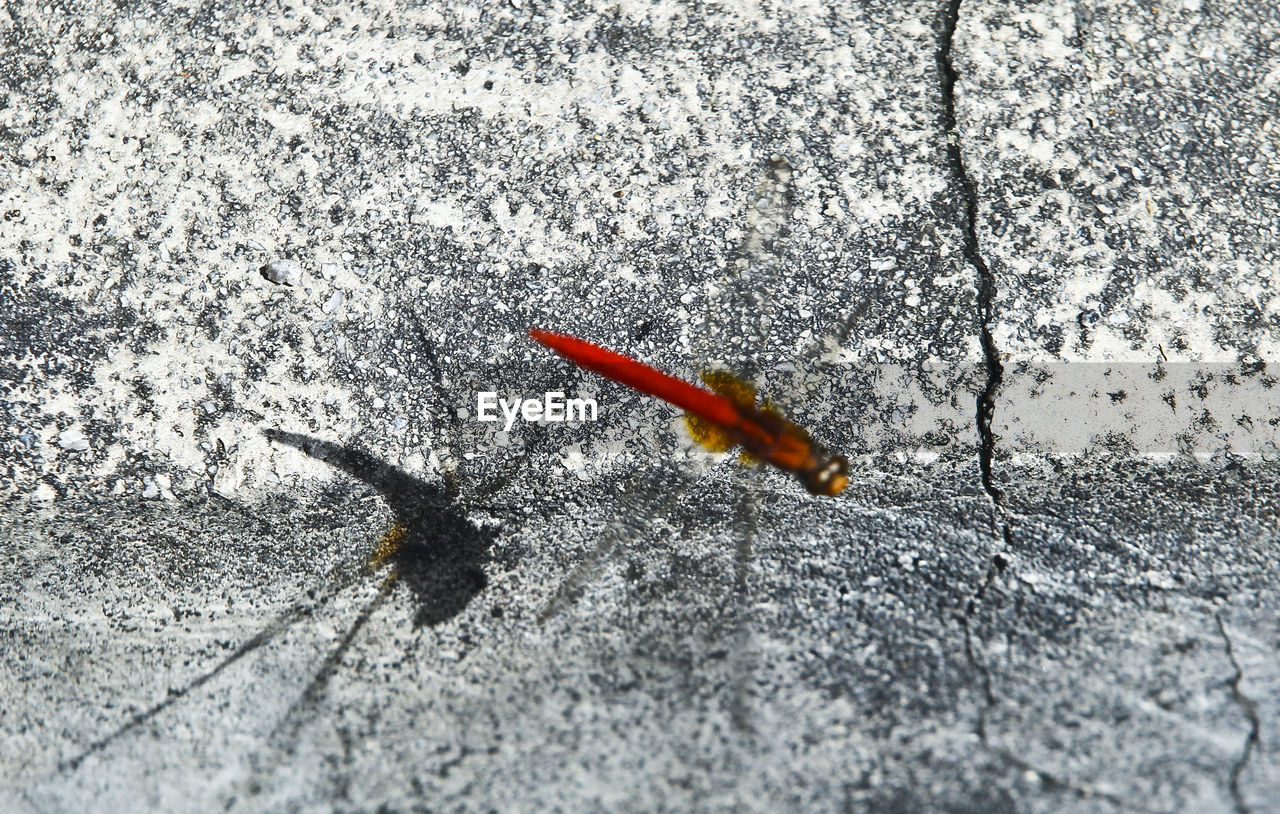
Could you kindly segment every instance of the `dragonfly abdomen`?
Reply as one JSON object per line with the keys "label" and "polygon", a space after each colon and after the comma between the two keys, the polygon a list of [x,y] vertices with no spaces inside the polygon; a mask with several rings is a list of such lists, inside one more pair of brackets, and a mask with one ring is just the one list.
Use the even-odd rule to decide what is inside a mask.
{"label": "dragonfly abdomen", "polygon": [[572,336],[530,328],[531,337],[579,365],[644,393],[657,397],[686,411],[700,421],[691,422],[696,438],[710,448],[721,448],[712,438],[719,435],[742,446],[749,455],[795,474],[812,494],[830,496],[838,495],[848,485],[847,462],[843,456],[829,454],[813,441],[805,431],[771,408],[754,406],[754,389],[724,371],[714,371],[703,378],[713,389],[708,389],[691,384],[624,355]]}

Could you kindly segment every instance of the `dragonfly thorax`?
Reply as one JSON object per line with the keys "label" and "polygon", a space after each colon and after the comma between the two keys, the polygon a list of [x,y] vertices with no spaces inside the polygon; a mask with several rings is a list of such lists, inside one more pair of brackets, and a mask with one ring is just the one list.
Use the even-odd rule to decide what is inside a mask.
{"label": "dragonfly thorax", "polygon": [[826,496],[836,496],[848,485],[847,459],[839,455],[831,455],[812,439],[806,431],[769,407],[761,408],[742,406],[742,420],[733,430],[737,440],[749,455],[783,469],[795,473],[811,494]]}

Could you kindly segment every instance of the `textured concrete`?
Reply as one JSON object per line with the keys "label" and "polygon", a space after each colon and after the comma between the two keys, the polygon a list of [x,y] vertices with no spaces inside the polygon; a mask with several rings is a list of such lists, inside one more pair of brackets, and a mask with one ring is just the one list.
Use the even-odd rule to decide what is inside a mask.
{"label": "textured concrete", "polygon": [[[1206,5],[854,3],[825,7],[552,6],[528,1],[421,10],[387,4],[206,7],[7,5],[0,13],[0,402],[0,582],[0,810],[1267,811],[1280,796],[1276,536],[1279,403],[1266,363],[1276,358],[1279,24],[1275,12]],[[851,464],[852,486],[837,500],[810,498],[792,478],[692,448],[671,409],[574,369],[525,337],[529,325],[576,332],[691,378],[708,363],[738,368]],[[477,391],[532,396],[554,389],[599,400],[598,422],[497,425],[475,420]]]}
{"label": "textured concrete", "polygon": [[1084,454],[1099,441],[1147,456],[1235,454],[1280,459],[1280,394],[1266,365],[1280,357],[1280,255],[1280,123],[1274,118],[1280,89],[1280,17],[1270,4],[1221,5],[1189,0],[1155,5],[1043,3],[1023,8],[966,2],[958,28],[955,67],[963,78],[956,94],[957,120],[977,208],[974,230],[981,261],[994,283],[989,330],[1008,372],[997,400],[995,430],[1003,457]]}

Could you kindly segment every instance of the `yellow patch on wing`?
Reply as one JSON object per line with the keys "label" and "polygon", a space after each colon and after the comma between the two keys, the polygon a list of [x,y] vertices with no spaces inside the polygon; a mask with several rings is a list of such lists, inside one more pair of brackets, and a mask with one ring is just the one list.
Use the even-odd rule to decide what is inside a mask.
{"label": "yellow patch on wing", "polygon": [[[736,405],[742,407],[753,406],[756,398],[756,392],[753,386],[727,371],[713,370],[702,373],[701,378],[708,388],[724,396]],[[736,439],[722,427],[690,413],[684,413],[684,420],[687,430],[695,442],[712,452],[726,452],[736,445]]]}
{"label": "yellow patch on wing", "polygon": [[734,438],[719,425],[705,420],[698,416],[686,412],[683,417],[686,428],[690,435],[696,443],[710,451],[719,453],[728,451],[736,444]]}
{"label": "yellow patch on wing", "polygon": [[376,569],[392,560],[399,551],[405,540],[407,530],[399,523],[394,523],[382,537],[369,561],[369,568]]}
{"label": "yellow patch on wing", "polygon": [[731,373],[721,370],[712,370],[701,373],[701,379],[708,388],[724,396],[740,407],[749,407],[754,406],[757,394],[754,386]]}

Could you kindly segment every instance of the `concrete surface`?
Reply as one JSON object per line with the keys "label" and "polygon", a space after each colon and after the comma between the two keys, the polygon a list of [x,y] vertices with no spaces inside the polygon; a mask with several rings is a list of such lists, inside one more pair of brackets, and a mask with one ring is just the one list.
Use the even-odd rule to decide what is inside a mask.
{"label": "concrete surface", "polygon": [[[0,540],[0,698],[0,808],[7,810],[662,811],[1268,811],[1280,797],[1277,731],[1277,396],[1267,364],[1276,357],[1278,28],[1274,10],[1197,3],[879,3],[820,6],[553,5],[527,1],[417,10],[399,5],[7,5],[0,13],[0,213]],[[692,448],[671,409],[574,369],[524,337],[530,325],[575,332],[689,377],[710,362],[745,371],[825,444],[851,456],[852,486],[837,500],[810,498],[791,477]],[[599,400],[598,422],[497,425],[475,420],[477,391],[531,396],[555,389]]]}

